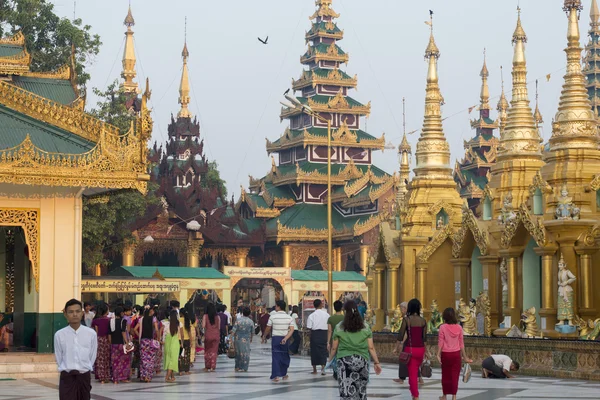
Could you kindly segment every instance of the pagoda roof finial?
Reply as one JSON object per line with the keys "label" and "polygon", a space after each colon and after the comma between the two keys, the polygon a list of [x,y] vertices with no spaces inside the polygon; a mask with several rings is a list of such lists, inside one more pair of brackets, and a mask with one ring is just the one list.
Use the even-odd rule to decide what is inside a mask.
{"label": "pagoda roof finial", "polygon": [[127,93],[140,93],[138,83],[133,81],[137,74],[135,69],[136,63],[133,35],[134,33],[131,28],[135,25],[135,21],[132,15],[131,6],[130,4],[129,6],[127,15],[124,21],[124,25],[128,27],[125,33],[126,37],[122,60],[122,68],[121,77],[125,80],[120,86],[123,91]]}
{"label": "pagoda roof finial", "polygon": [[448,168],[448,176],[452,180],[451,171],[448,167],[450,163],[450,155],[449,146],[445,138],[443,130],[441,108],[444,100],[440,90],[437,63],[440,56],[440,52],[435,42],[433,34],[433,12],[430,11],[430,21],[425,22],[430,26],[430,39],[425,54],[425,58],[429,63],[428,69],[426,91],[424,121],[416,151],[416,159],[415,178],[418,179],[424,178],[428,179],[436,174],[439,178],[439,171]]}
{"label": "pagoda roof finial", "polygon": [[503,151],[498,154],[498,160],[519,157],[536,158],[541,160],[541,154],[539,144],[541,140],[536,125],[530,105],[527,86],[527,69],[525,53],[525,43],[527,39],[526,35],[522,27],[520,15],[522,11],[518,7],[518,16],[517,27],[512,39],[514,46],[513,66],[512,75],[513,78],[511,106],[507,112],[506,125],[500,140]]}
{"label": "pagoda roof finial", "polygon": [[600,22],[600,10],[598,6],[597,0],[592,0],[592,2],[590,10],[590,25],[595,26],[597,26]]}
{"label": "pagoda roof finial", "polygon": [[482,79],[482,84],[480,98],[481,101],[480,106],[480,110],[490,110],[489,99],[490,97],[488,83],[489,72],[486,63],[486,51],[484,47],[484,57],[483,66],[480,75]]}
{"label": "pagoda roof finial", "polygon": [[332,5],[332,0],[315,0],[315,4],[318,8],[317,11],[308,19],[312,20],[316,18],[339,18],[340,15],[333,10]]}
{"label": "pagoda roof finial", "polygon": [[568,29],[567,34],[568,46],[565,51],[567,55],[567,65],[557,114],[554,119],[552,136],[550,140],[550,151],[555,151],[566,148],[581,148],[598,149],[597,122],[586,88],[586,79],[582,72],[580,61],[582,49],[580,44],[579,21],[579,14],[582,9],[581,0],[565,0],[563,9],[568,15]]}
{"label": "pagoda roof finial", "polygon": [[412,154],[411,146],[410,145],[407,139],[406,132],[406,122],[405,103],[405,99],[404,96],[402,100],[403,106],[403,137],[401,143],[398,148],[398,152],[401,153],[405,153]]}
{"label": "pagoda roof finial", "polygon": [[177,115],[178,117],[189,118],[193,117],[188,108],[190,101],[190,96],[189,73],[187,64],[187,60],[189,56],[189,52],[187,46],[187,16],[185,22],[185,33],[184,46],[182,52],[183,63],[182,72],[179,89],[179,97],[178,102],[181,106],[181,108]]}

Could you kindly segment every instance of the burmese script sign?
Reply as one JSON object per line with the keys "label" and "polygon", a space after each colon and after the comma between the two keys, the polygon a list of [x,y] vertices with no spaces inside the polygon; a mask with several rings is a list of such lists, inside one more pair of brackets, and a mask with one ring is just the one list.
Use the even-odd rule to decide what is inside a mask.
{"label": "burmese script sign", "polygon": [[258,279],[271,278],[275,279],[280,278],[291,278],[291,274],[290,269],[286,268],[257,267],[224,267],[224,274],[230,277],[243,278],[254,278]]}
{"label": "burmese script sign", "polygon": [[149,279],[127,280],[101,279],[95,280],[82,280],[81,289],[82,293],[98,292],[121,293],[155,293],[180,292],[180,282],[153,280]]}

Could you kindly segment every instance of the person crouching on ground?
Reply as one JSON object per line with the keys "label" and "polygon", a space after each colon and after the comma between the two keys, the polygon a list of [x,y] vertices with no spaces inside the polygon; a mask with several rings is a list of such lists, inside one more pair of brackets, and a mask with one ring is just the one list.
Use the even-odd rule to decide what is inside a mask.
{"label": "person crouching on ground", "polygon": [[482,378],[496,378],[500,379],[509,378],[514,378],[514,376],[510,374],[510,371],[518,371],[520,366],[518,362],[514,361],[505,355],[497,355],[495,354],[490,356],[483,360],[482,365]]}
{"label": "person crouching on ground", "polygon": [[293,334],[294,329],[293,320],[291,316],[286,313],[286,303],[282,300],[277,300],[276,305],[275,312],[272,313],[269,319],[265,333],[263,337],[263,342],[266,341],[266,336],[272,331],[271,345],[272,349],[272,371],[270,379],[274,382],[279,382],[280,378],[284,380],[288,379],[288,370],[290,363],[289,345],[288,341]]}
{"label": "person crouching on ground", "polygon": [[369,359],[374,360],[374,370],[378,376],[381,372],[381,366],[374,347],[371,329],[364,322],[354,301],[347,301],[344,306],[344,320],[336,325],[333,334],[333,340],[329,356],[329,362],[336,358],[340,399],[367,399],[367,385],[369,378]]}
{"label": "person crouching on ground", "polygon": [[443,395],[439,400],[446,400],[448,395],[451,395],[453,400],[456,400],[456,397],[461,370],[462,362],[469,363],[473,361],[466,356],[464,346],[463,333],[463,329],[458,323],[455,311],[452,307],[445,309],[442,315],[444,321],[439,330],[437,359],[441,363],[442,373],[442,385]]}
{"label": "person crouching on ground", "polygon": [[83,309],[82,303],[75,299],[71,299],[66,303],[63,313],[68,322],[68,326],[56,332],[54,339],[55,356],[60,373],[59,388],[59,400],[89,400],[91,396],[91,373],[96,358],[97,348],[97,335],[95,331],[81,324]]}

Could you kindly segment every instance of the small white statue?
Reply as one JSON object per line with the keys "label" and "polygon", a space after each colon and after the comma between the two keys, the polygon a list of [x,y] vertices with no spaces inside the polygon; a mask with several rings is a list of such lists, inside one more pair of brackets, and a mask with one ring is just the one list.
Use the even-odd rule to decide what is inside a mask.
{"label": "small white statue", "polygon": [[511,193],[509,193],[504,197],[503,204],[501,211],[501,215],[498,216],[498,220],[500,224],[505,225],[516,218],[516,214],[513,208],[512,202],[513,198]]}
{"label": "small white statue", "polygon": [[566,185],[564,185],[561,190],[561,194],[557,202],[555,213],[555,218],[559,220],[579,220],[580,216],[580,210],[572,201],[572,197],[569,196],[568,191]]}
{"label": "small white statue", "polygon": [[573,289],[571,285],[576,279],[573,273],[569,270],[568,270],[562,254],[561,255],[558,265],[559,270],[558,273],[558,314],[557,318],[559,323],[562,322],[567,321],[569,326],[574,326],[573,321],[574,317],[573,294]]}
{"label": "small white statue", "polygon": [[443,228],[445,224],[444,223],[443,217],[441,216],[440,216],[437,221],[437,230],[439,230]]}

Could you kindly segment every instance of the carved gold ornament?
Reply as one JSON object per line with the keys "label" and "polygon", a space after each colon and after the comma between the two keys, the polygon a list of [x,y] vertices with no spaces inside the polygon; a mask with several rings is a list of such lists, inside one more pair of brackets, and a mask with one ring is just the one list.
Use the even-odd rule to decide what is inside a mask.
{"label": "carved gold ornament", "polygon": [[292,88],[295,90],[299,90],[305,87],[309,87],[310,86],[314,88],[318,85],[337,86],[356,88],[357,86],[357,78],[356,74],[353,78],[346,78],[340,73],[338,69],[333,69],[324,77],[308,71],[304,71],[300,79],[298,80],[292,80]]}
{"label": "carved gold ornament", "polygon": [[417,255],[417,259],[419,262],[426,263],[434,252],[449,238],[452,240],[454,232],[450,224],[444,225],[441,229],[437,230],[433,237],[423,248]]}
{"label": "carved gold ornament", "polygon": [[464,204],[462,212],[462,221],[461,226],[454,236],[453,241],[453,249],[452,253],[454,258],[459,258],[466,235],[467,231],[471,231],[474,239],[482,255],[487,255],[488,251],[489,241],[488,233],[484,229],[480,229],[476,217],[466,204]]}
{"label": "carved gold ornament", "polygon": [[[275,143],[266,138],[266,148],[268,153],[274,153],[283,150],[299,146],[308,147],[309,145],[318,146],[327,146],[327,135],[321,135],[311,134],[307,129],[293,137],[288,127],[285,132]],[[355,132],[348,130],[352,134],[343,136],[338,133],[342,128],[332,132],[333,145],[343,145],[344,147],[353,148],[383,150],[385,146],[385,136],[384,134],[379,138],[368,139],[364,138],[359,141]],[[336,139],[338,135],[340,140]]]}
{"label": "carved gold ornament", "polygon": [[522,223],[525,228],[529,233],[539,247],[544,247],[547,243],[546,231],[541,218],[532,217],[526,205],[522,204],[519,209],[514,211],[514,218],[509,219],[504,225],[504,229],[501,238],[501,244],[502,248],[509,248],[520,224]]}
{"label": "carved gold ornament", "polygon": [[37,209],[13,208],[0,208],[0,225],[9,226],[17,226],[23,229],[25,236],[26,243],[28,247],[29,257],[31,263],[33,279],[35,280],[35,291],[39,292],[39,271],[40,266],[39,262],[40,246],[40,211]]}

